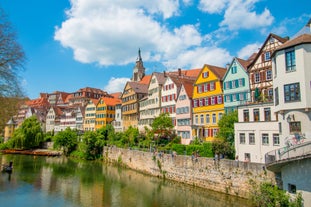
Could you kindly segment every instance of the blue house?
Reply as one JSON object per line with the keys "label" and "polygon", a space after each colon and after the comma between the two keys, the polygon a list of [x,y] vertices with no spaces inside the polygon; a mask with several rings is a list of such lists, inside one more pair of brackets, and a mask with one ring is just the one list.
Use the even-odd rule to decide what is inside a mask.
{"label": "blue house", "polygon": [[244,104],[250,101],[250,96],[249,77],[247,71],[247,67],[250,63],[249,59],[248,61],[238,58],[234,57],[232,61],[228,68],[228,69],[223,79],[224,102],[225,112],[226,113],[236,110],[238,105]]}

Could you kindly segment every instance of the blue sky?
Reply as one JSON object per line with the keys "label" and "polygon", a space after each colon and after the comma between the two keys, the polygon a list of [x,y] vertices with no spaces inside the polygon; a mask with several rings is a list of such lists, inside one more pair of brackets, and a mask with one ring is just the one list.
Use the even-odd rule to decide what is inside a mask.
{"label": "blue sky", "polygon": [[209,64],[223,67],[235,57],[246,59],[262,45],[269,33],[273,33],[282,37],[287,36],[291,37],[303,27],[311,17],[311,5],[310,0],[295,1],[291,0],[172,0],[69,0],[0,0],[0,5],[7,14],[18,36],[18,41],[24,49],[27,59],[25,70],[21,75],[21,80],[27,96],[33,99],[39,97],[39,93],[44,92],[51,93],[55,91],[73,92],[81,88],[88,87],[100,88],[110,93],[123,90],[125,83],[131,78],[134,65],[140,48],[147,74],[157,71],[161,72],[168,70],[200,68],[205,64]]}

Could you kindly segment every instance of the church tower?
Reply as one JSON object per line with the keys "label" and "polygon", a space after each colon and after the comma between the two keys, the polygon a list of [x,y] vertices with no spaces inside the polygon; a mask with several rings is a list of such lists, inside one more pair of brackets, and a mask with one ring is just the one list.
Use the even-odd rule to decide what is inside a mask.
{"label": "church tower", "polygon": [[138,57],[136,61],[136,64],[133,70],[133,74],[132,79],[131,81],[138,82],[142,80],[142,79],[145,75],[145,69],[143,65],[143,62],[141,56],[141,52],[139,48],[138,53]]}

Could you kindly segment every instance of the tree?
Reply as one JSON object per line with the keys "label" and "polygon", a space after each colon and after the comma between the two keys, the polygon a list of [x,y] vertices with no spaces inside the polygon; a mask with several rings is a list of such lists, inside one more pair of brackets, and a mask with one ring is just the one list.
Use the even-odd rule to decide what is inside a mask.
{"label": "tree", "polygon": [[234,123],[238,122],[238,115],[237,111],[233,111],[223,115],[223,117],[219,120],[218,124],[219,128],[219,131],[217,135],[218,138],[223,138],[223,139],[231,144],[235,143],[234,142]]}
{"label": "tree", "polygon": [[10,24],[4,11],[0,7],[0,97],[22,97],[23,95],[22,89],[19,80],[18,72],[24,69],[23,64],[24,66],[25,60],[25,55],[22,48],[18,43],[16,39],[16,34]]}
{"label": "tree", "polygon": [[23,121],[22,125],[14,132],[10,142],[12,142],[14,148],[15,147],[25,149],[29,149],[39,147],[42,142],[44,141],[44,137],[40,122],[39,122],[35,116],[31,116]]}
{"label": "tree", "polygon": [[54,137],[54,147],[57,148],[63,148],[65,155],[67,155],[71,153],[71,152],[75,150],[78,143],[78,137],[77,132],[72,130],[68,127],[63,131],[57,133]]}
{"label": "tree", "polygon": [[172,120],[169,115],[168,113],[162,113],[157,117],[155,118],[151,126],[154,133],[158,134],[160,137],[164,137],[166,138],[170,136],[172,132],[173,126]]}

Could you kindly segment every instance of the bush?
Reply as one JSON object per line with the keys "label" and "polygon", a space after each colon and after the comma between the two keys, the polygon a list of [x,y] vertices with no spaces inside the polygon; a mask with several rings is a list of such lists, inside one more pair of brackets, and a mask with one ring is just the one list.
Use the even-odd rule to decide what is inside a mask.
{"label": "bush", "polygon": [[262,183],[258,186],[254,186],[254,191],[251,195],[251,200],[255,206],[262,207],[262,206],[267,207],[273,207],[277,206],[286,207],[301,207],[303,206],[303,202],[302,197],[300,193],[294,198],[291,198],[286,192],[286,191],[280,189],[275,185],[270,184],[272,183]]}

